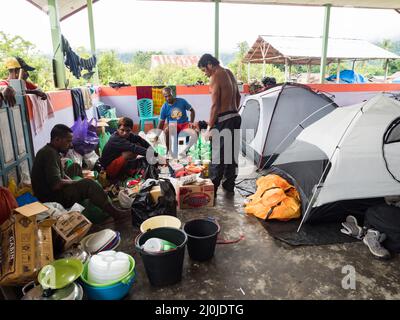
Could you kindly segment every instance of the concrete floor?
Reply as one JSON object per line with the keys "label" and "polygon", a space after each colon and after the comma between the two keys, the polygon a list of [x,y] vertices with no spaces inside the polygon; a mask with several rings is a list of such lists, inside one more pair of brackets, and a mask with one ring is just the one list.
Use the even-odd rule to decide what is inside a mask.
{"label": "concrete floor", "polygon": [[[198,217],[216,217],[221,225],[220,239],[238,239],[242,233],[246,238],[235,244],[221,244],[217,246],[214,259],[201,263],[191,261],[186,250],[181,283],[160,288],[150,286],[140,255],[134,251],[134,241],[139,230],[131,228],[130,220],[116,224],[113,222],[95,227],[92,231],[105,228],[110,228],[120,231],[123,240],[118,250],[131,254],[135,258],[137,267],[137,280],[133,286],[127,299],[137,300],[158,299],[162,300],[167,299],[179,300],[192,299],[198,300],[209,299],[259,300],[274,299],[400,299],[400,272],[398,256],[389,261],[382,261],[374,259],[365,245],[361,242],[336,245],[291,247],[271,237],[255,217],[246,216],[242,210],[243,197],[237,192],[233,198],[226,198],[223,191],[219,191],[215,208],[210,208],[179,211],[178,216],[182,222]],[[343,289],[342,280],[348,274],[341,271],[347,266],[355,267],[355,289]]]}

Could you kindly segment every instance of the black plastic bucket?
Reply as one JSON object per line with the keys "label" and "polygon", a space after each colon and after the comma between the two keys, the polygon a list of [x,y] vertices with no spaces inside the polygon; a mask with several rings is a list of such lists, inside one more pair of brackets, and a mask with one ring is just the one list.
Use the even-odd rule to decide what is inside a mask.
{"label": "black plastic bucket", "polygon": [[[143,261],[147,276],[150,282],[154,286],[165,286],[174,284],[180,281],[182,276],[183,263],[184,259],[185,248],[187,241],[187,237],[186,233],[179,229],[166,227],[162,227],[150,230],[138,236],[135,241],[136,250],[139,252]],[[169,241],[177,246],[177,248],[172,250],[161,252],[147,252],[142,249],[143,244],[150,238],[158,238]]]}
{"label": "black plastic bucket", "polygon": [[188,239],[188,252],[191,259],[198,261],[205,261],[210,259],[214,256],[215,248],[217,241],[217,237],[220,230],[220,226],[215,222],[211,220],[207,219],[195,219],[188,222],[184,225],[184,231],[186,232]]}

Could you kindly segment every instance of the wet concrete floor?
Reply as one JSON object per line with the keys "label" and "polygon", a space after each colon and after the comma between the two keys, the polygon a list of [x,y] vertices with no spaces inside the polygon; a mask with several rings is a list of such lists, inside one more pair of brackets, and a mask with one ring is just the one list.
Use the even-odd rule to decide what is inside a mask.
{"label": "wet concrete floor", "polygon": [[117,223],[111,222],[93,227],[92,232],[107,228],[121,231],[122,242],[118,250],[133,255],[136,262],[137,279],[126,299],[139,300],[155,299],[160,300],[213,299],[222,300],[226,299],[241,300],[290,299],[300,300],[305,299],[400,299],[400,272],[398,255],[389,261],[376,260],[362,242],[333,245],[292,247],[271,237],[256,218],[245,214],[242,207],[244,198],[237,192],[233,198],[226,197],[223,191],[219,191],[215,207],[209,208],[184,210],[178,211],[178,217],[183,222],[199,217],[216,217],[221,225],[220,238],[227,240],[236,240],[243,234],[245,238],[240,242],[233,244],[218,244],[214,256],[210,261],[201,263],[190,260],[186,249],[181,282],[174,285],[165,287],[152,287],[148,280],[141,257],[134,249],[134,240],[140,231],[132,227],[130,219]]}

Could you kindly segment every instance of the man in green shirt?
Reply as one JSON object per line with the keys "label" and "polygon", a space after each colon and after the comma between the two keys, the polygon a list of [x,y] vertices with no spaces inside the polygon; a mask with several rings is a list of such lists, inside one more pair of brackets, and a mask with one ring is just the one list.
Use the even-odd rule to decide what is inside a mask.
{"label": "man in green shirt", "polygon": [[78,181],[73,180],[65,174],[61,161],[60,153],[66,153],[72,146],[72,142],[73,134],[70,128],[62,124],[58,124],[51,130],[51,142],[42,148],[37,154],[34,161],[31,178],[34,195],[42,202],[56,202],[62,204],[65,208],[69,208],[75,204],[81,202],[87,198],[95,205],[107,212],[116,219],[129,214],[131,210],[120,210],[112,205],[102,187],[94,181],[89,179],[82,179]]}

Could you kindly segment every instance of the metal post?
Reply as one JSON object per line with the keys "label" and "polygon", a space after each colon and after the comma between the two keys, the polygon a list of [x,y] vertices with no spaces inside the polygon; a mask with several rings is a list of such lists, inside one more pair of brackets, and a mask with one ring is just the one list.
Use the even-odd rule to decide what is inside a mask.
{"label": "metal post", "polygon": [[324,30],[323,28],[323,38],[322,53],[321,57],[320,76],[320,83],[324,83],[325,79],[324,80],[325,76],[327,57],[328,44],[329,36],[329,32],[330,14],[331,4],[326,4],[325,7]]}
{"label": "metal post", "polygon": [[[87,0],[88,17],[89,27],[90,38],[91,52],[92,55],[96,55],[95,35],[94,29],[93,10],[93,0]],[[96,66],[95,71],[95,75],[94,80],[95,84],[99,84],[98,70]]]}
{"label": "metal post", "polygon": [[355,64],[356,60],[353,60],[352,66],[352,70],[353,72],[355,68]]}
{"label": "metal post", "polygon": [[292,73],[292,64],[290,61],[289,66],[289,72],[288,77],[289,81],[292,81],[291,75]]}
{"label": "metal post", "polygon": [[289,81],[288,80],[288,60],[289,59],[285,58],[285,82]]}
{"label": "metal post", "polygon": [[385,62],[385,68],[384,83],[388,82],[387,81],[388,70],[389,64],[389,59],[386,59]]}
{"label": "metal post", "polygon": [[219,59],[219,4],[220,0],[215,0],[215,58]]}
{"label": "metal post", "polygon": [[266,62],[264,57],[263,62],[263,79],[266,75]]}
{"label": "metal post", "polygon": [[336,78],[336,83],[340,83],[340,59],[338,59],[337,62],[337,69],[336,74],[337,80]]}
{"label": "metal post", "polygon": [[53,49],[53,56],[54,62],[53,67],[53,71],[55,74],[54,80],[56,81],[55,86],[58,88],[67,88],[65,69],[61,36],[61,32],[59,18],[58,5],[57,0],[48,0],[48,9],[50,21],[52,39]]}
{"label": "metal post", "polygon": [[247,71],[248,85],[250,82],[250,62],[248,62]]}

